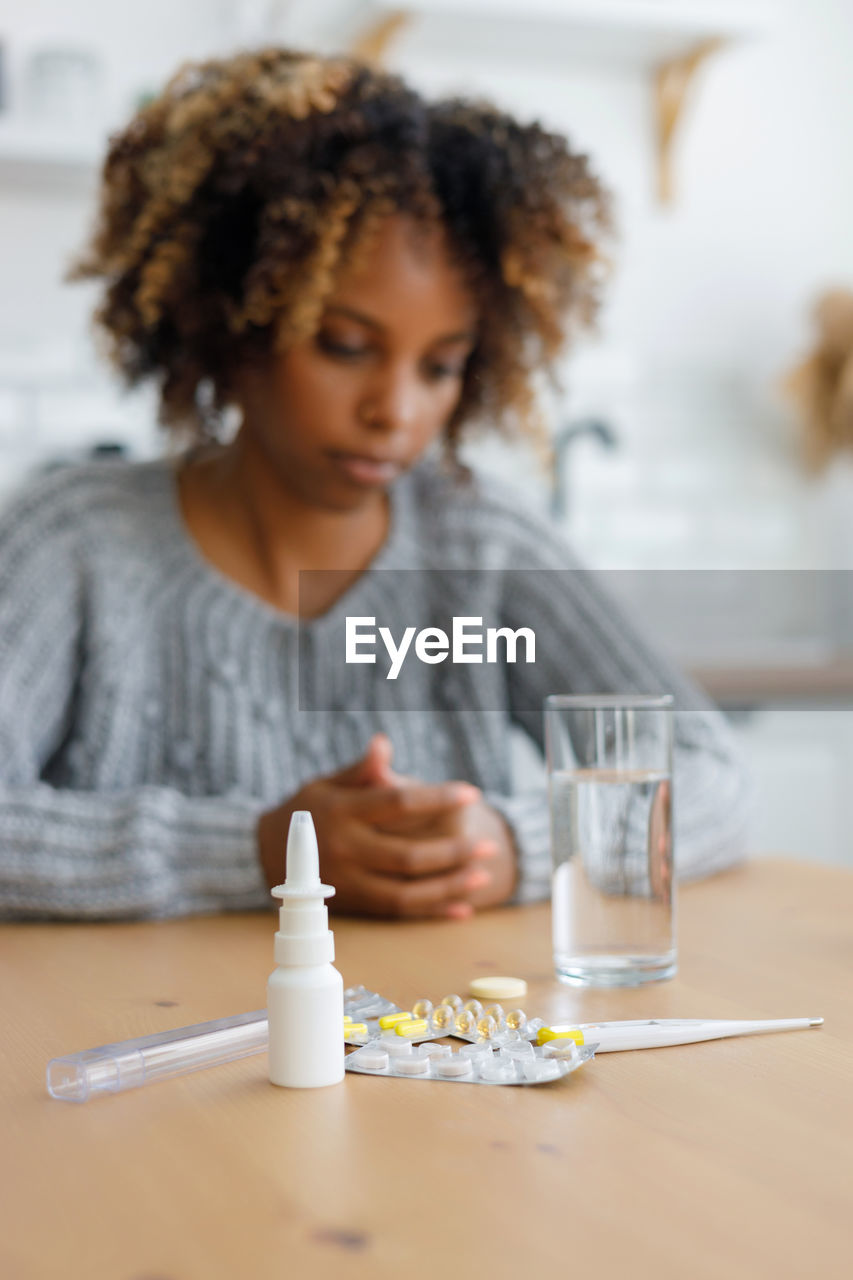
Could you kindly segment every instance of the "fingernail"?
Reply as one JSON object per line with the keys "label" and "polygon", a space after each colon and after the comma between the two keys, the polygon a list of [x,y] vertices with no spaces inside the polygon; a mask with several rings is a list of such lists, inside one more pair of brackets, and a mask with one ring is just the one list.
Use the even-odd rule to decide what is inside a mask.
{"label": "fingernail", "polygon": [[480,798],[481,793],[480,789],[470,784],[460,783],[455,785],[453,792],[454,798],[461,803],[472,803]]}
{"label": "fingernail", "polygon": [[461,920],[470,918],[473,914],[473,909],[470,904],[462,902],[450,904],[446,909],[445,913],[448,918]]}
{"label": "fingernail", "polygon": [[491,876],[489,872],[484,869],[475,869],[466,876],[465,883],[466,890],[475,890],[484,887],[491,882]]}
{"label": "fingernail", "polygon": [[498,847],[497,843],[491,840],[482,840],[475,845],[472,850],[472,858],[480,860],[491,859],[497,856],[498,852]]}

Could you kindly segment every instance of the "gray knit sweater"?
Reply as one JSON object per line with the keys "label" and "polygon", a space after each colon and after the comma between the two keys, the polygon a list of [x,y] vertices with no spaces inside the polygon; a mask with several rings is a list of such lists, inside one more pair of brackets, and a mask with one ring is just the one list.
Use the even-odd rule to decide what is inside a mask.
{"label": "gray knit sweater", "polygon": [[[748,789],[727,728],[684,677],[657,656],[605,594],[594,574],[569,571],[574,561],[549,526],[520,510],[518,499],[484,479],[465,485],[424,462],[394,485],[389,536],[371,566],[326,615],[303,627],[228,580],[205,561],[182,524],[172,462],[101,464],[59,471],[27,488],[0,517],[0,912],[4,917],[131,918],[269,906],[256,845],[256,819],[312,778],[343,767],[361,754],[372,732],[384,729],[394,742],[394,768],[423,780],[466,779],[478,785],[509,822],[520,854],[519,901],[546,897],[550,885],[548,817],[544,786],[529,794],[512,794],[507,727],[516,722],[542,745],[542,698],[552,692],[673,691],[683,712],[676,717],[674,804],[678,875],[709,873],[738,859],[743,851]],[[459,570],[484,569],[492,604],[503,621],[536,629],[536,663],[495,668],[479,681],[468,677],[473,668],[407,663],[406,710],[395,705],[379,666],[345,666],[338,648],[342,615],[374,616],[397,636],[419,615],[421,584],[447,578],[448,598],[458,595]],[[465,600],[461,613],[481,612]]]}

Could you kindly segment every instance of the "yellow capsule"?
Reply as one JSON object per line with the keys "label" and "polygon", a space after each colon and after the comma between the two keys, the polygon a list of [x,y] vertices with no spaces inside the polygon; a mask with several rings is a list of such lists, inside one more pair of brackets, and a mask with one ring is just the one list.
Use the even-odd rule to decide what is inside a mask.
{"label": "yellow capsule", "polygon": [[422,998],[417,1000],[413,1003],[412,1010],[413,1015],[418,1018],[429,1018],[433,1010],[433,1004],[428,998]]}
{"label": "yellow capsule", "polygon": [[537,1031],[537,1044],[542,1045],[556,1039],[570,1039],[579,1045],[584,1045],[584,1039],[583,1032],[576,1028],[562,1029],[558,1030],[543,1026]]}
{"label": "yellow capsule", "polygon": [[441,1004],[434,1009],[430,1020],[433,1027],[438,1030],[447,1031],[451,1030],[455,1016],[455,1012],[452,1007],[444,1004]]}
{"label": "yellow capsule", "polygon": [[463,1006],[464,1010],[471,1012],[477,1019],[483,1015],[483,1007],[480,1001],[476,999],[467,1000]]}
{"label": "yellow capsule", "polygon": [[498,1025],[494,1017],[485,1014],[477,1023],[477,1032],[480,1037],[487,1040],[491,1038],[498,1030]]}
{"label": "yellow capsule", "polygon": [[523,1030],[527,1021],[526,1015],[523,1010],[518,1009],[507,1012],[505,1020],[507,1027],[512,1030]]}
{"label": "yellow capsule", "polygon": [[443,1005],[451,1007],[454,1011],[458,1011],[462,1006],[462,1000],[460,996],[455,994],[451,994],[443,997],[440,1003]]}
{"label": "yellow capsule", "polygon": [[366,1023],[351,1023],[344,1026],[344,1038],[346,1039],[355,1035],[366,1035],[368,1030]]}
{"label": "yellow capsule", "polygon": [[455,1028],[458,1033],[462,1035],[468,1035],[473,1034],[477,1026],[477,1018],[474,1012],[468,1009],[464,1009],[455,1014]]}
{"label": "yellow capsule", "polygon": [[484,1011],[485,1016],[492,1016],[499,1025],[504,1018],[504,1011],[501,1005],[496,1003],[486,1007]]}
{"label": "yellow capsule", "polygon": [[402,1011],[396,1013],[388,1014],[383,1016],[378,1019],[379,1027],[384,1030],[394,1027],[398,1022],[411,1020],[413,1014],[409,1011]]}
{"label": "yellow capsule", "polygon": [[343,1020],[345,1024],[353,1023],[352,1022],[352,1016],[348,1015],[345,1014]]}
{"label": "yellow capsule", "polygon": [[395,1026],[395,1031],[398,1036],[410,1037],[416,1035],[421,1035],[427,1033],[428,1029],[428,1022],[424,1019],[412,1019],[405,1022],[398,1022]]}

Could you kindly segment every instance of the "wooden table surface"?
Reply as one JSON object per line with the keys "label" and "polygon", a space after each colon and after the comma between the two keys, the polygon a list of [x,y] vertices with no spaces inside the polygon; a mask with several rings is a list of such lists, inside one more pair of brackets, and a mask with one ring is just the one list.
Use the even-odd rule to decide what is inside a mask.
{"label": "wooden table surface", "polygon": [[552,978],[547,905],[495,911],[463,923],[336,922],[337,962],[348,985],[362,983],[403,1003],[464,991],[470,977],[492,973],[519,974],[530,982],[527,1012],[549,1018],[825,1016],[824,1028],[648,1051],[602,1055],[567,1079],[538,1087],[494,1088],[348,1075],[340,1086],[314,1091],[280,1090],[267,1083],[265,1054],[77,1106],[49,1099],[43,1077],[48,1059],[108,1042],[261,1007],[271,964],[274,916],[255,915],[112,925],[6,925],[1,929],[3,1162],[0,1189],[0,1274],[6,1280],[52,1277],[92,1280],[234,1280],[275,1277],[617,1276],[720,1280],[851,1276],[853,1254],[853,872],[771,859],[680,890],[680,976],[643,989],[591,993],[561,986]]}

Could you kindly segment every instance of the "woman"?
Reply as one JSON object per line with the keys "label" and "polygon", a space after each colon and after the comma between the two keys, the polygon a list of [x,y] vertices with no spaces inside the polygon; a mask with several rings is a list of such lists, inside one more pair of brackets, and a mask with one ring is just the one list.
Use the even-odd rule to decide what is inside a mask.
{"label": "woman", "polygon": [[[99,226],[75,275],[105,282],[98,319],[127,383],[159,382],[162,420],[192,446],[172,459],[141,465],[99,464],[53,475],[21,495],[0,526],[0,906],[7,916],[118,917],[239,909],[268,904],[268,887],[282,879],[285,834],[293,808],[311,809],[338,910],[465,919],[477,908],[548,893],[547,807],[543,795],[511,796],[506,734],[513,721],[541,740],[541,698],[550,691],[671,690],[699,713],[679,722],[677,827],[682,873],[708,872],[742,852],[743,786],[730,742],[697,693],[632,632],[544,525],[516,510],[517,502],[451,465],[463,429],[475,419],[523,425],[532,421],[531,377],[554,359],[571,327],[593,316],[607,201],[586,162],[561,138],[482,106],[452,100],[429,105],[401,82],[350,61],[269,50],[184,68],[111,144],[104,171]],[[460,614],[481,612],[459,588],[472,568],[501,621],[536,628],[537,662],[476,682],[431,665],[416,673],[415,709],[396,706],[375,666],[346,666],[330,641],[343,617],[375,617],[395,635],[424,613],[427,595],[460,596]],[[230,442],[221,430],[230,410],[241,424]]]}

